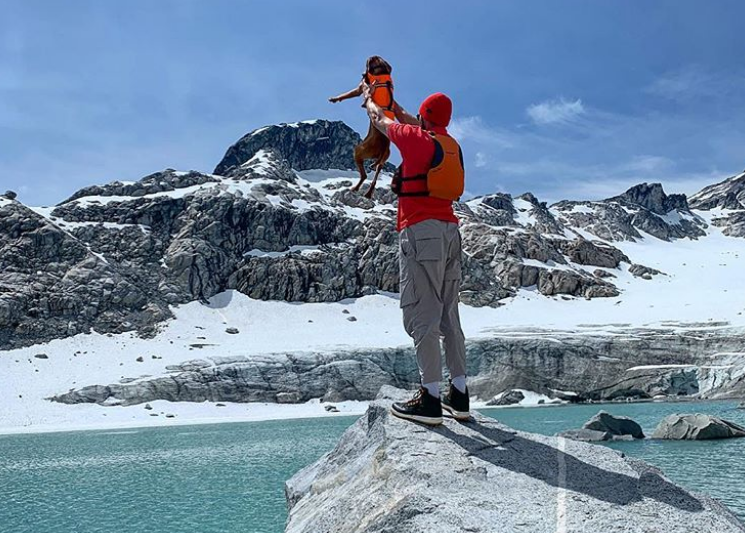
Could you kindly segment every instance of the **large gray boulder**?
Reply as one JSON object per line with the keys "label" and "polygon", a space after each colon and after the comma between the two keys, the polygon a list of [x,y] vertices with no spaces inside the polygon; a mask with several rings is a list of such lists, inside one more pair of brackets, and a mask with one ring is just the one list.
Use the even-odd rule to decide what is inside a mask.
{"label": "large gray boulder", "polygon": [[681,440],[701,440],[745,437],[745,428],[731,422],[710,415],[700,414],[674,414],[663,419],[657,427],[653,435],[654,439]]}
{"label": "large gray boulder", "polygon": [[725,507],[708,497],[689,492],[669,482],[659,470],[643,462],[625,456],[609,448],[516,431],[494,420],[477,414],[469,424],[446,418],[442,427],[428,428],[390,416],[388,400],[372,403],[366,414],[345,432],[334,449],[290,479],[284,488],[290,512],[285,533],[431,533],[450,532],[510,533],[520,531],[536,533],[594,531],[732,533],[745,531],[745,527]]}
{"label": "large gray boulder", "polygon": [[600,411],[587,422],[578,430],[570,430],[559,433],[558,436],[585,442],[595,442],[611,440],[623,440],[644,439],[644,434],[640,425],[631,419],[627,417],[614,416],[604,411]]}
{"label": "large gray boulder", "polygon": [[605,411],[600,411],[582,426],[583,429],[606,432],[611,435],[618,436],[629,435],[636,439],[643,439],[645,436],[640,425],[630,418],[626,417],[612,415]]}

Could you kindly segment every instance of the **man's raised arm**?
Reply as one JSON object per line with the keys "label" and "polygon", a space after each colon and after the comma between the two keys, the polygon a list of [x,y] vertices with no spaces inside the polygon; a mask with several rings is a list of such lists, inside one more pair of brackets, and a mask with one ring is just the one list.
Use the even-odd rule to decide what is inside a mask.
{"label": "man's raised arm", "polygon": [[373,125],[380,131],[387,136],[388,127],[395,122],[384,115],[383,109],[374,102],[370,96],[371,93],[368,85],[364,83],[362,94],[365,99],[365,105],[370,119]]}
{"label": "man's raised arm", "polygon": [[414,116],[407,112],[403,107],[398,104],[395,100],[393,106],[393,111],[397,119],[400,123],[414,125],[419,125],[419,120]]}

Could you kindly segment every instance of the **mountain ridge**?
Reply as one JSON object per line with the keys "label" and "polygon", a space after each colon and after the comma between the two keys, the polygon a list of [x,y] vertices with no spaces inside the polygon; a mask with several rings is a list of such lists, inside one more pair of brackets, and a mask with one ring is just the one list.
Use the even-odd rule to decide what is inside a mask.
{"label": "mountain ridge", "polygon": [[[0,259],[6,271],[2,276],[0,349],[91,331],[116,332],[129,327],[151,335],[155,325],[172,316],[168,306],[206,299],[224,290],[236,289],[253,298],[292,301],[336,301],[381,291],[398,292],[395,197],[387,187],[391,177],[385,173],[372,201],[347,190],[356,179],[352,152],[360,136],[342,122],[316,120],[263,127],[248,133],[231,146],[211,174],[167,169],[133,181],[86,186],[52,208],[32,208],[6,196],[0,206],[4,222],[0,229]],[[548,206],[529,192],[515,197],[505,193],[488,194],[455,205],[462,224],[465,255],[462,300],[469,305],[497,305],[520,288],[535,286],[540,294],[590,298],[619,296],[613,280],[622,264],[647,278],[660,274],[657,270],[634,265],[634,258],[618,250],[614,243],[640,241],[648,234],[665,241],[684,238],[696,240],[706,235],[707,221],[692,211],[684,194],[666,194],[660,183],[641,183],[616,196],[601,201],[563,200]],[[723,186],[733,198],[742,193],[742,176],[709,187],[692,196],[694,205],[722,209],[710,197]],[[744,214],[736,211],[712,220],[737,236]],[[112,275],[121,291],[140,296],[108,300]],[[67,243],[51,266],[33,257],[49,257],[55,242]],[[30,264],[13,251],[17,238],[27,246]],[[78,277],[84,271],[87,291],[64,284]],[[48,334],[32,334],[39,329],[49,330]],[[30,325],[47,321],[43,329]]]}

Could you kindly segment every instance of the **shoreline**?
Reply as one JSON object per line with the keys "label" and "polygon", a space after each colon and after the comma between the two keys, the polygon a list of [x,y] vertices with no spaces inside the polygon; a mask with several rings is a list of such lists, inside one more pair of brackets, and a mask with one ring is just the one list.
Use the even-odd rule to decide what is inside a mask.
{"label": "shoreline", "polygon": [[[55,423],[0,427],[0,438],[8,436],[33,435],[50,433],[105,432],[205,425],[277,421],[282,420],[309,420],[319,418],[358,417],[364,414],[371,401],[362,401],[328,402],[324,404],[317,400],[312,400],[303,404],[225,403],[226,416],[204,416],[206,409],[216,407],[216,403],[206,403],[190,404],[186,402],[169,402],[162,400],[150,403],[162,408],[169,407],[173,410],[175,405],[182,404],[194,408],[190,416],[168,418],[160,416],[154,418],[110,421],[94,423],[79,423],[62,421]],[[707,399],[690,398],[674,398],[667,400],[642,400],[618,402],[568,403],[570,402],[538,404],[488,405],[483,401],[472,402],[472,410],[491,410],[570,407],[575,406],[591,406],[626,405],[646,403],[685,404],[701,402],[736,402],[744,400],[737,398]],[[101,409],[133,409],[143,406],[139,405],[124,407],[112,407],[94,406]],[[334,405],[339,412],[325,411],[325,405]],[[245,414],[245,408],[258,408],[256,413]],[[228,413],[242,408],[244,413]]]}

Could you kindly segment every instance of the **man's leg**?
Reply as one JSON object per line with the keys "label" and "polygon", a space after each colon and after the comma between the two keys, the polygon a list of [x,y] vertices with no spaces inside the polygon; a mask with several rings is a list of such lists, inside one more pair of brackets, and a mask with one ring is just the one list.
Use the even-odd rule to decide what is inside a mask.
{"label": "man's leg", "polygon": [[[407,284],[404,290],[412,291],[413,295],[406,295],[402,302],[404,328],[414,341],[422,383],[426,386],[439,383],[442,378],[442,366],[440,342],[441,333],[440,326],[443,307],[442,289],[446,263],[447,245],[445,234],[446,223],[434,220],[427,220],[404,229],[402,233],[401,261],[402,269],[402,283]],[[432,395],[439,396],[439,391]]]}
{"label": "man's leg", "polygon": [[422,388],[414,400],[404,403],[394,403],[392,410],[395,415],[426,423],[441,423],[441,408],[439,396],[439,384],[442,378],[442,370],[440,340],[440,325],[443,307],[442,292],[447,250],[444,235],[446,223],[433,220],[427,220],[404,229],[400,234],[401,305],[403,316],[404,328],[414,341]]}
{"label": "man's leg", "polygon": [[442,299],[443,303],[440,328],[443,338],[446,363],[454,384],[461,392],[465,392],[466,361],[465,338],[461,326],[458,306],[461,275],[461,257],[462,249],[460,235],[456,224],[448,224],[448,229],[446,233],[446,239],[448,243],[446,265],[442,293]]}
{"label": "man's leg", "polygon": [[459,232],[456,224],[450,224],[446,233],[446,238],[449,244],[443,286],[443,308],[440,328],[443,335],[443,341],[446,363],[450,373],[451,385],[442,400],[442,407],[458,420],[466,420],[470,418],[469,398],[466,383],[466,362],[465,339],[461,327],[458,307],[461,272],[461,241]]}

